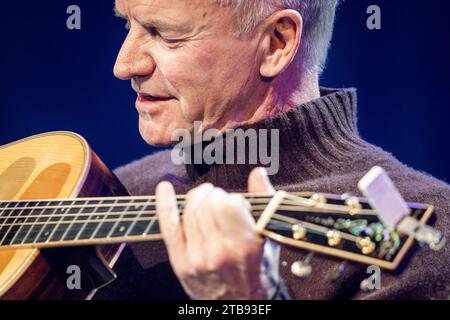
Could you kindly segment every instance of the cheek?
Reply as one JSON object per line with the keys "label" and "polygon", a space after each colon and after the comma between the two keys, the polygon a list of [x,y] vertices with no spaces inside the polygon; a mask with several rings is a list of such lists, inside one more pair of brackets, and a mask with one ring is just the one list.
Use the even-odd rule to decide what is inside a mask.
{"label": "cheek", "polygon": [[211,91],[208,87],[210,84],[209,73],[204,60],[199,56],[194,54],[190,55],[186,53],[171,56],[167,56],[167,61],[160,65],[161,71],[168,84],[169,89],[179,100],[178,106],[180,114],[188,121],[200,120],[203,113],[203,108],[207,95]]}
{"label": "cheek", "polygon": [[211,114],[215,111],[220,112],[232,100],[237,96],[248,83],[251,75],[254,71],[254,62],[249,52],[241,49],[232,44],[228,46],[214,42],[205,41],[201,47],[191,47],[182,52],[165,55],[165,59],[161,66],[161,70],[165,78],[180,100],[180,112],[187,121],[202,120],[205,114]]}

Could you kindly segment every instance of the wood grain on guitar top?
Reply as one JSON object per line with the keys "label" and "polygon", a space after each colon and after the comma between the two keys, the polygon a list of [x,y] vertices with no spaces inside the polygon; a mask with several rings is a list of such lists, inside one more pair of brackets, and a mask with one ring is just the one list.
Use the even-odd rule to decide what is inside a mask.
{"label": "wood grain on guitar top", "polygon": [[[0,200],[56,199],[95,196],[122,196],[127,194],[125,189],[91,150],[86,142],[80,136],[66,132],[60,132],[35,136],[0,147]],[[122,245],[102,246],[100,250],[93,248],[79,248],[42,250],[43,254],[38,249],[0,250],[0,298],[5,299],[45,299],[84,298],[103,281],[107,282],[115,278],[110,268],[121,253]],[[87,287],[80,290],[69,291],[66,287],[66,277],[64,265],[74,263],[88,264],[90,260],[98,260],[93,264],[84,266],[90,273],[85,280]],[[95,259],[85,259],[90,256]],[[100,280],[92,279],[98,276]],[[104,264],[104,271],[100,265]],[[102,253],[97,257],[98,251]]]}

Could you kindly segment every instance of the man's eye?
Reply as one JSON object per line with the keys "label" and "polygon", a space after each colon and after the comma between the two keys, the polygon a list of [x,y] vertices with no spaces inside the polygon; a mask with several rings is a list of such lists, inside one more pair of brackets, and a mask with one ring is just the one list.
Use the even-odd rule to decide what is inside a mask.
{"label": "man's eye", "polygon": [[150,27],[149,29],[148,27],[148,31],[152,36],[157,37],[161,37],[161,36],[158,30],[154,27]]}
{"label": "man's eye", "polygon": [[178,39],[163,39],[163,41],[169,44],[178,44],[182,42],[182,40]]}
{"label": "man's eye", "polygon": [[151,35],[151,36],[159,38],[163,41],[168,44],[172,44],[172,45],[181,43],[183,41],[179,39],[172,39],[163,37],[159,31],[156,28],[152,27],[148,29],[148,31]]}

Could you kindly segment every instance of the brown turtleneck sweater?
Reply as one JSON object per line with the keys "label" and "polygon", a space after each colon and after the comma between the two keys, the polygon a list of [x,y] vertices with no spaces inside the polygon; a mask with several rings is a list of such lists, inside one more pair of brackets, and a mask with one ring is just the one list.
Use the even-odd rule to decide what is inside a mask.
{"label": "brown turtleneck sweater", "polygon": [[[265,121],[249,127],[256,129],[280,129],[280,171],[270,178],[276,188],[291,191],[305,191],[341,194],[348,192],[358,194],[357,183],[366,172],[376,164],[385,168],[407,201],[429,203],[435,206],[437,214],[436,226],[449,239],[450,221],[450,186],[428,175],[413,170],[400,162],[383,150],[362,140],[358,134],[356,122],[356,91],[352,89],[344,90],[322,89],[322,97]],[[403,299],[407,298],[450,299],[450,249],[448,245],[438,252],[423,249],[415,253],[402,273],[381,272],[381,289],[366,293],[359,289],[361,281],[368,277],[365,266],[354,263],[347,264],[341,277],[336,281],[330,280],[337,274],[341,262],[333,258],[317,255],[312,261],[313,272],[309,277],[301,279],[291,274],[290,267],[293,262],[304,259],[307,253],[301,250],[282,248],[280,272],[292,297],[296,299]],[[164,151],[132,163],[117,170],[116,174],[132,195],[154,195],[156,184],[164,179],[173,183],[178,193],[185,193],[193,187],[205,182],[210,182],[229,191],[245,191],[248,174],[257,165],[217,165],[211,166],[173,165],[170,156],[170,151]],[[129,245],[119,260],[115,268],[118,278],[114,283],[97,293],[96,299],[120,298],[127,299],[139,298],[174,299],[187,298],[172,271],[162,241]]]}

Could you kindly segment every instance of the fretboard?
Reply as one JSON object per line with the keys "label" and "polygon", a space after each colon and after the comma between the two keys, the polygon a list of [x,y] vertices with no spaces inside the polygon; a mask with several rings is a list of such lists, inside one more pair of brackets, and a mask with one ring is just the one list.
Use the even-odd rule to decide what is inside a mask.
{"label": "fretboard", "polygon": [[[33,247],[37,248],[89,244],[89,245],[156,240],[161,238],[157,216],[154,197],[126,197],[122,198],[95,198],[51,200],[9,201],[0,201],[0,248]],[[251,202],[255,213],[262,211],[271,197],[267,196],[245,196]],[[178,196],[177,201],[181,212],[184,206],[184,196]]]}

